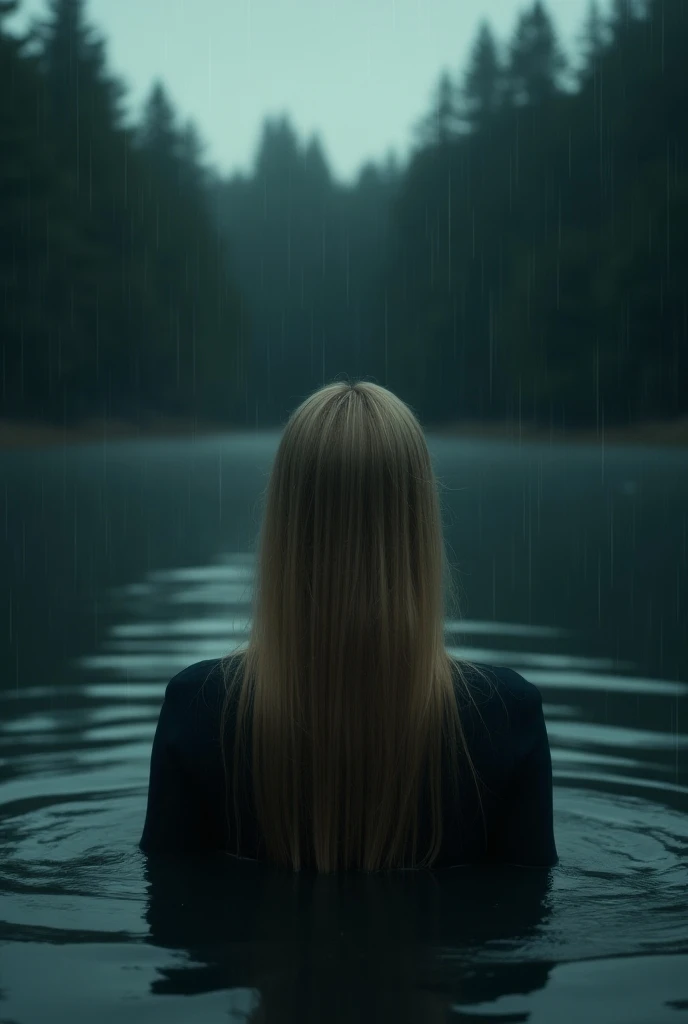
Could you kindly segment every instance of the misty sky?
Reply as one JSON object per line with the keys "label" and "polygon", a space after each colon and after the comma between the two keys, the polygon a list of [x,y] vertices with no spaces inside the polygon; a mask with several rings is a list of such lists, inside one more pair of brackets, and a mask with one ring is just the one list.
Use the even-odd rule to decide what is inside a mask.
{"label": "misty sky", "polygon": [[[136,113],[154,78],[161,77],[183,118],[192,116],[208,146],[206,158],[221,170],[250,169],[263,117],[288,112],[300,136],[319,133],[332,171],[342,180],[350,179],[367,158],[380,159],[393,147],[403,159],[410,143],[412,126],[427,109],[440,70],[445,66],[454,74],[462,68],[481,16],[488,18],[501,42],[510,36],[524,0],[192,0],[87,0],[88,19],[107,36],[109,64],[129,85],[131,110]],[[567,51],[572,52],[589,0],[549,0],[548,6]],[[44,0],[28,0],[22,6],[26,15],[44,11]]]}

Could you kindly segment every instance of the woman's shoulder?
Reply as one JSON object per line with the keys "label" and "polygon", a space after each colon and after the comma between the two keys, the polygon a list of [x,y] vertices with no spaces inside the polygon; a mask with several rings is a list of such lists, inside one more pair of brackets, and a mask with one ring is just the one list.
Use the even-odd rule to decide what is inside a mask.
{"label": "woman's shoulder", "polygon": [[196,720],[215,719],[220,712],[224,703],[228,685],[240,662],[235,654],[219,658],[206,659],[192,663],[173,676],[167,684],[165,691],[165,704],[179,719]]}
{"label": "woman's shoulder", "polygon": [[224,674],[222,670],[223,658],[206,659],[193,663],[181,670],[172,677],[167,684],[165,692],[165,699],[169,703],[179,706],[190,704],[200,697],[206,688],[217,689],[217,684],[222,681]]}
{"label": "woman's shoulder", "polygon": [[457,683],[463,680],[464,685],[463,689],[468,691],[473,699],[479,703],[497,699],[514,706],[521,705],[532,707],[541,704],[541,693],[537,686],[511,667],[474,662],[452,660]]}
{"label": "woman's shoulder", "polygon": [[206,761],[215,757],[219,743],[228,684],[236,667],[234,657],[203,659],[189,665],[174,675],[167,684],[161,717],[165,723],[165,733],[168,743],[172,745],[180,756],[199,771]]}
{"label": "woman's shoulder", "polygon": [[503,731],[523,736],[536,728],[542,715],[542,696],[537,686],[511,667],[472,662],[453,661],[455,688],[458,704],[466,719],[477,720],[476,730],[483,725],[492,736]]}
{"label": "woman's shoulder", "polygon": [[500,793],[509,785],[515,770],[541,740],[545,728],[540,690],[519,672],[510,667],[479,663],[460,662],[460,668],[455,674],[455,689],[463,733],[474,764],[484,783],[496,793]]}

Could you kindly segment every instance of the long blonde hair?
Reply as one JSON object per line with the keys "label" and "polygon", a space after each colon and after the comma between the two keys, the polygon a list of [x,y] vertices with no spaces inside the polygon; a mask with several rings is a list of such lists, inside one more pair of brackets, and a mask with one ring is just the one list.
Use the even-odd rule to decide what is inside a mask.
{"label": "long blonde hair", "polygon": [[[478,783],[464,737],[452,676],[471,697],[459,663],[444,647],[444,588],[453,595],[452,576],[447,570],[437,485],[422,428],[410,408],[389,390],[367,381],[329,383],[310,395],[290,416],[280,441],[267,486],[257,553],[251,631],[240,672],[231,670],[237,650],[224,659],[226,689],[222,725],[223,757],[230,702],[236,698],[233,786],[235,827],[240,842],[238,783],[251,719],[251,775],[256,814],[268,861],[293,868],[314,867],[321,872],[431,866],[442,843],[442,753],[447,751],[455,794],[460,790],[460,754]],[[425,784],[432,834],[423,858],[417,855],[419,804]]]}

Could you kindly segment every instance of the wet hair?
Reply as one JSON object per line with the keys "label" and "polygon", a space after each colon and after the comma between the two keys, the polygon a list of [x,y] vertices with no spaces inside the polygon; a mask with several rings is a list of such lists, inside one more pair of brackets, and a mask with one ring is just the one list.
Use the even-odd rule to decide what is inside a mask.
{"label": "wet hair", "polygon": [[[286,423],[268,480],[257,547],[251,630],[247,646],[223,659],[226,686],[222,733],[228,788],[228,826],[233,802],[237,850],[240,846],[238,783],[250,729],[250,776],[258,825],[268,861],[298,870],[309,866],[320,872],[432,866],[442,844],[442,763],[445,750],[456,795],[461,790],[462,763],[477,780],[463,732],[456,687],[471,697],[464,670],[471,664],[451,657],[444,646],[445,592],[455,597],[444,546],[438,489],[422,427],[410,408],[388,389],[369,381],[337,382],[321,387],[298,406]],[[429,842],[426,850],[418,850],[419,806],[424,792],[429,814]],[[233,769],[230,773],[224,741],[233,700],[236,714]]]}

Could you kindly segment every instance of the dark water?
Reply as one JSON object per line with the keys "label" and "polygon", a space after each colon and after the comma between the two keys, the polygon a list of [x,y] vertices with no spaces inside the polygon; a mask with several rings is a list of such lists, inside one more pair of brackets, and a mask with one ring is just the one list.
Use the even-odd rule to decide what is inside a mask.
{"label": "dark water", "polygon": [[144,812],[151,739],[166,680],[194,660],[224,654],[246,635],[252,579],[251,547],[260,516],[258,499],[278,438],[266,435],[191,442],[129,442],[0,455],[0,1022],[149,1021],[320,1021],[679,1022],[688,1014],[688,453],[642,449],[528,446],[430,439],[442,490],[449,553],[461,584],[463,622],[447,622],[447,645],[478,661],[511,664],[542,690],[553,755],[555,826],[561,864],[551,871],[456,869],[390,877],[301,878],[226,858],[148,866],[137,847]]}

